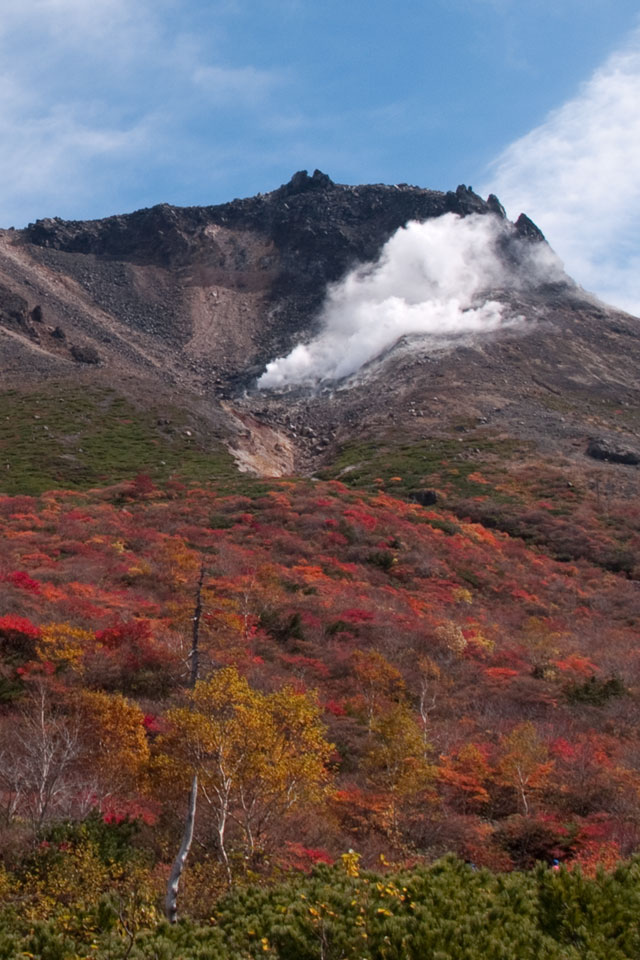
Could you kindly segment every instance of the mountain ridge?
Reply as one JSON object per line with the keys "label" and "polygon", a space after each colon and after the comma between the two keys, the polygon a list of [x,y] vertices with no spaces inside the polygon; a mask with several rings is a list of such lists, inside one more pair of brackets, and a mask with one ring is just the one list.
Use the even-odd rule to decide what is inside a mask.
{"label": "mountain ridge", "polygon": [[[129,325],[161,330],[148,304],[118,305],[117,288],[128,280],[135,282],[135,267],[173,271],[178,285],[212,287],[217,283],[241,296],[243,291],[261,295],[263,302],[250,304],[261,312],[261,326],[275,326],[273,339],[256,358],[258,363],[287,345],[287,326],[297,332],[312,322],[324,298],[328,284],[337,281],[355,264],[374,261],[391,234],[410,220],[423,220],[452,212],[461,216],[492,213],[504,217],[504,212],[495,197],[486,202],[464,186],[446,193],[416,187],[375,185],[356,187],[335,184],[318,170],[311,178],[304,171],[294,175],[289,183],[268,194],[215,206],[178,208],[163,204],[133,213],[90,221],[63,221],[57,218],[37,221],[22,231],[7,231],[2,235],[13,248],[22,247],[45,267],[63,274],[67,271],[107,313],[114,309]],[[91,277],[91,270],[75,269],[66,254],[111,261],[111,275]],[[515,232],[524,236],[542,236],[528,220],[519,220]],[[167,293],[161,307],[175,320],[180,312]],[[123,265],[118,273],[115,262]]]}
{"label": "mountain ridge", "polygon": [[[142,405],[163,396],[205,418],[209,431],[233,449],[243,467],[264,472],[313,472],[333,458],[354,432],[381,442],[390,429],[413,442],[446,433],[460,419],[491,421],[497,431],[525,437],[544,454],[583,458],[592,436],[632,447],[639,444],[637,421],[609,415],[611,406],[637,410],[640,345],[634,318],[600,303],[560,272],[553,282],[491,291],[522,322],[498,331],[438,341],[417,337],[402,340],[344,384],[326,384],[319,390],[255,391],[254,387],[267,362],[316,335],[327,290],[355,266],[374,262],[387,240],[410,220],[431,220],[448,213],[494,217],[506,226],[502,255],[511,262],[531,245],[546,244],[542,232],[524,213],[510,226],[496,197],[483,200],[466,185],[445,193],[406,185],[335,185],[326,174],[300,172],[271,193],[210,207],[177,208],[166,205],[94,221],[41,220],[20,231],[0,232],[0,332],[3,344],[1,366],[4,383],[27,389],[29,383],[60,379],[92,384],[117,384],[126,396],[138,396]],[[272,457],[252,459],[250,447],[266,443]],[[561,398],[568,415],[548,410],[552,398]],[[276,446],[289,452],[279,461]]]}

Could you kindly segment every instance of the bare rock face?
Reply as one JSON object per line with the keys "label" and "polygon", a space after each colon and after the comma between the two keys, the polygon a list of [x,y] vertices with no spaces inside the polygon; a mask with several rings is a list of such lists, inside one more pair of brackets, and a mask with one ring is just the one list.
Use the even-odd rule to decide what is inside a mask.
{"label": "bare rock face", "polygon": [[3,285],[0,285],[0,317],[4,323],[25,327],[28,321],[28,305],[25,299]]}
{"label": "bare rock face", "polygon": [[515,223],[516,232],[522,237],[533,242],[545,242],[545,238],[543,233],[531,219],[526,214],[521,213]]}
{"label": "bare rock face", "polygon": [[354,263],[374,260],[391,234],[410,220],[422,221],[449,212],[465,215],[504,212],[496,197],[486,202],[465,185],[446,193],[401,184],[391,186],[380,184],[353,187],[334,183],[327,175],[316,170],[311,177],[304,171],[297,172],[288,183],[270,193],[217,206],[177,208],[164,204],[130,214],[93,221],[64,221],[57,218],[35,221],[24,234],[29,243],[69,253],[80,253],[158,265],[176,265],[206,259],[207,228],[216,226],[239,231],[255,231],[272,239],[283,260],[284,273],[293,257],[297,281],[313,286],[307,268],[325,284],[328,280],[337,279]]}
{"label": "bare rock face", "polygon": [[85,364],[94,365],[98,364],[100,360],[99,354],[95,348],[91,346],[85,346],[73,345],[70,351],[73,358],[76,362]]}
{"label": "bare rock face", "polygon": [[0,284],[0,324],[4,324],[8,330],[28,338],[32,341],[39,341],[39,331],[33,327],[32,321],[37,320],[29,310],[27,300],[23,297],[4,286]]}
{"label": "bare rock face", "polygon": [[[45,219],[30,225],[21,237],[31,256],[45,267],[69,276],[83,288],[92,303],[138,333],[160,339],[186,355],[205,378],[220,377],[233,390],[250,384],[271,358],[289,351],[299,340],[312,334],[329,284],[342,278],[355,265],[376,260],[391,234],[411,220],[423,221],[450,212],[463,216],[474,214],[504,217],[504,210],[494,195],[485,201],[464,184],[446,193],[403,184],[351,186],[336,184],[318,169],[311,176],[302,170],[273,192],[210,207],[175,208],[165,204],[126,215],[86,222]],[[528,218],[524,227],[513,229],[514,244],[543,237]],[[504,254],[517,259],[516,250]]]}
{"label": "bare rock face", "polygon": [[607,462],[634,465],[640,464],[640,451],[630,449],[618,442],[600,438],[594,438],[590,442],[587,448],[587,454],[594,459]]}
{"label": "bare rock face", "polygon": [[436,491],[424,489],[409,492],[409,498],[414,502],[426,507],[434,505],[438,502],[438,496]]}

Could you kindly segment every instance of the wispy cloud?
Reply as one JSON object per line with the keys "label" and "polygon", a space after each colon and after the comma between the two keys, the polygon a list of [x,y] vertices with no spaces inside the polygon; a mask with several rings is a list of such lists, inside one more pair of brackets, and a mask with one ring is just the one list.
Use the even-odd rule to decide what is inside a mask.
{"label": "wispy cloud", "polygon": [[283,82],[284,76],[274,71],[263,70],[252,66],[238,68],[217,66],[198,66],[193,74],[194,84],[205,94],[209,102],[222,106],[229,106],[233,109],[237,109],[239,105],[255,105],[265,102],[277,86]]}
{"label": "wispy cloud", "polygon": [[[26,0],[19,5],[0,0],[0,179],[0,226],[22,225],[29,219],[50,215],[77,216],[100,215],[88,200],[99,195],[104,213],[115,212],[109,205],[123,202],[122,184],[127,183],[135,206],[145,202],[149,181],[178,183],[179,178],[201,177],[204,152],[214,177],[222,164],[234,164],[223,148],[206,141],[203,131],[215,126],[219,116],[231,114],[237,130],[257,128],[264,117],[275,109],[276,95],[288,81],[287,73],[226,60],[222,53],[224,30],[222,23],[216,35],[199,36],[190,19],[174,0]],[[154,197],[153,203],[171,196]]]}
{"label": "wispy cloud", "polygon": [[126,127],[110,127],[101,122],[99,117],[77,116],[71,104],[59,104],[38,112],[29,118],[20,118],[16,111],[0,111],[0,142],[10,145],[10,149],[0,151],[0,178],[3,184],[4,199],[1,217],[4,225],[22,225],[25,211],[32,211],[31,216],[55,214],[66,207],[86,203],[100,178],[96,176],[95,164],[135,156],[150,142],[145,122]]}
{"label": "wispy cloud", "polygon": [[640,137],[640,31],[636,31],[624,48],[614,53],[569,102],[550,114],[544,123],[508,147],[494,162],[486,188],[498,194],[512,216],[524,210],[539,224],[564,262],[568,272],[589,291],[640,316]]}
{"label": "wispy cloud", "polygon": [[0,225],[21,224],[29,217],[51,214],[88,199],[98,162],[133,156],[145,143],[144,121],[131,119],[109,104],[93,75],[108,62],[112,71],[121,60],[132,25],[121,0],[98,0],[88,4],[73,0],[29,0],[3,12],[0,32],[0,171],[3,187],[0,203]]}

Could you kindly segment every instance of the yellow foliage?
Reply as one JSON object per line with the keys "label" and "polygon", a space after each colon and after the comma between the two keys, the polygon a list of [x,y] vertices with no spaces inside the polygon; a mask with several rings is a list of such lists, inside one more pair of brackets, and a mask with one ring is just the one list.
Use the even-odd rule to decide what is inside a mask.
{"label": "yellow foliage", "polygon": [[147,577],[151,575],[153,571],[151,564],[146,560],[142,558],[139,561],[127,569],[127,577],[131,579]]}
{"label": "yellow foliage", "polygon": [[63,852],[62,856],[52,857],[39,863],[25,874],[21,885],[20,894],[25,906],[25,916],[30,920],[45,920],[57,914],[63,923],[70,922],[72,913],[95,902],[108,884],[109,872],[107,865],[99,859],[92,844],[85,841]]}
{"label": "yellow foliage", "polygon": [[495,649],[495,641],[487,637],[480,631],[476,631],[470,639],[470,642],[490,653]]}
{"label": "yellow foliage", "polygon": [[543,617],[529,617],[525,622],[522,634],[522,638],[529,650],[535,665],[539,667],[546,666],[549,660],[559,656],[563,634],[553,630]]}
{"label": "yellow foliage", "polygon": [[325,739],[318,706],[314,699],[289,687],[272,693],[265,693],[252,689],[234,666],[216,671],[208,680],[197,683],[189,698],[189,706],[170,710],[167,716],[171,730],[160,742],[164,782],[181,783],[183,790],[197,772],[205,795],[215,805],[224,805],[243,831],[247,846],[252,848],[262,835],[268,824],[296,806],[320,801],[325,794],[328,777],[327,765],[332,747]]}
{"label": "yellow foliage", "polygon": [[394,666],[381,654],[374,650],[367,651],[355,650],[352,659],[353,669],[364,701],[369,728],[371,730],[375,713],[383,706],[395,699],[404,692],[404,682],[400,671]]}
{"label": "yellow foliage", "polygon": [[418,669],[420,676],[430,680],[438,680],[441,676],[441,669],[429,656],[420,656],[417,662]]}
{"label": "yellow foliage", "polygon": [[120,694],[109,694],[99,691],[84,690],[78,697],[78,706],[82,722],[83,735],[91,764],[111,790],[134,789],[145,777],[150,759],[149,748],[143,724],[143,713],[139,707]]}
{"label": "yellow foliage", "polygon": [[341,860],[343,868],[348,876],[353,877],[359,877],[359,864],[361,857],[361,855],[350,849],[348,852],[341,855]]}
{"label": "yellow foliage", "polygon": [[107,895],[117,902],[120,922],[134,931],[159,920],[155,905],[157,894],[148,871],[138,864],[106,862],[100,857],[97,847],[87,837],[51,851],[51,856],[43,856],[36,860],[34,866],[15,881],[13,889],[19,898],[23,915],[29,921],[48,921],[62,934],[86,938],[91,936],[96,928],[93,910],[103,895]]}
{"label": "yellow foliage", "polygon": [[40,660],[52,662],[55,666],[65,666],[77,671],[81,672],[84,653],[93,642],[93,634],[89,631],[71,625],[67,623],[53,623],[44,626],[37,644],[37,654]]}
{"label": "yellow foliage", "polygon": [[462,587],[458,587],[452,590],[452,595],[455,602],[469,605],[473,603],[473,595],[469,589]]}
{"label": "yellow foliage", "polygon": [[373,726],[374,741],[367,758],[367,764],[372,782],[397,797],[407,797],[414,796],[427,788],[433,780],[434,772],[430,763],[426,760],[424,734],[411,710],[406,704],[402,703],[395,706],[386,714],[376,719]]}
{"label": "yellow foliage", "polygon": [[163,579],[172,585],[178,587],[193,583],[197,577],[201,564],[201,557],[196,551],[192,550],[181,540],[168,539],[157,550],[155,556],[159,568],[159,572]]}
{"label": "yellow foliage", "polygon": [[181,911],[186,915],[203,920],[210,919],[212,907],[227,891],[227,882],[223,867],[213,856],[205,856],[205,858],[187,866],[184,872],[181,882]]}
{"label": "yellow foliage", "polygon": [[529,796],[532,791],[545,786],[554,767],[554,763],[544,742],[538,737],[534,725],[530,722],[523,722],[514,727],[510,734],[500,739],[501,753],[498,768],[500,782],[512,787],[519,793],[525,815],[529,814]]}
{"label": "yellow foliage", "polygon": [[11,877],[10,876],[2,865],[0,865],[0,901],[5,903],[11,891],[12,885]]}

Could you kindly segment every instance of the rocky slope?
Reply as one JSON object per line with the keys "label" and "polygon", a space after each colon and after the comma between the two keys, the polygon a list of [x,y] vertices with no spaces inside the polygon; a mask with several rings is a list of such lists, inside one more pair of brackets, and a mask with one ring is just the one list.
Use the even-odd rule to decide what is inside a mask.
{"label": "rocky slope", "polygon": [[[468,435],[477,429],[517,438],[529,454],[610,468],[615,456],[595,461],[586,451],[594,439],[621,451],[627,461],[640,449],[638,321],[595,300],[566,278],[550,284],[494,292],[526,321],[515,328],[442,346],[422,339],[400,344],[351,382],[278,394],[253,389],[266,363],[314,335],[327,287],[355,265],[373,261],[394,231],[411,220],[424,220],[447,213],[505,216],[497,198],[482,199],[465,186],[446,193],[402,185],[343,186],[317,171],[311,177],[302,171],[273,193],[211,207],[179,209],[165,205],[89,223],[42,219],[24,230],[0,232],[0,369],[4,384],[24,389],[47,380],[113,385],[142,402],[163,395],[204,417],[206,431],[227,441],[243,468],[275,474],[314,470],[333,462],[338,451],[357,437],[382,446],[403,441],[416,445],[458,429]],[[538,228],[523,214],[511,229],[503,253],[505,261],[518,256],[524,245],[545,242]],[[622,485],[629,482],[629,462],[620,465]]]}

